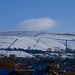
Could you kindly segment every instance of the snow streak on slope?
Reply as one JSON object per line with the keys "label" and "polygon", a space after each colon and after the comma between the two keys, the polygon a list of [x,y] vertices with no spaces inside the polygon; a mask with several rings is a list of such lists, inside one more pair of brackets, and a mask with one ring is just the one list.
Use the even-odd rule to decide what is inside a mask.
{"label": "snow streak on slope", "polygon": [[12,36],[0,36],[0,48],[8,48],[8,46],[18,37],[14,36],[16,37]]}
{"label": "snow streak on slope", "polygon": [[36,42],[36,41],[31,38],[33,37],[22,37],[20,38],[16,41],[16,42],[11,48],[17,47],[15,48],[21,48],[28,49],[28,47],[34,48],[33,47]]}
{"label": "snow streak on slope", "polygon": [[[65,49],[65,46],[64,45],[59,43],[57,40],[45,38],[41,38],[39,42],[36,47],[37,49],[39,46],[39,44],[42,44],[43,47],[42,46],[43,50],[47,50],[48,48],[52,48],[53,49],[55,47],[60,47],[61,49]],[[44,46],[46,48],[43,48]]]}

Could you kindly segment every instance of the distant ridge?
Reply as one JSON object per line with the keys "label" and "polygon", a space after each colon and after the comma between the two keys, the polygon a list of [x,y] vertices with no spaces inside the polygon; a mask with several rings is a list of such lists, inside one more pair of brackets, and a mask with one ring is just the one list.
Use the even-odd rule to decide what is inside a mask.
{"label": "distant ridge", "polygon": [[42,34],[51,34],[64,35],[68,35],[75,36],[75,33],[69,32],[71,33],[67,32],[58,32],[46,31],[8,31],[4,32],[0,32],[0,36],[17,36],[21,35],[26,36],[36,36]]}

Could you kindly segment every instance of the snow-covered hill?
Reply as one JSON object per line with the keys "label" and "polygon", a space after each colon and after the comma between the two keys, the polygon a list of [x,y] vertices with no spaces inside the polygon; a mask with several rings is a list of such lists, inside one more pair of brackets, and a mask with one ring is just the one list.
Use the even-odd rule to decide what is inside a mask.
{"label": "snow-covered hill", "polygon": [[[64,32],[66,33],[62,32],[64,33],[58,32],[50,32],[36,31],[15,31],[11,32],[0,32],[0,48],[9,48],[7,47],[14,48],[18,48],[29,49],[27,48],[36,49],[43,50],[44,51],[48,49],[49,48],[51,48],[53,50],[56,48],[65,49],[66,47],[66,43],[67,45],[67,47],[74,49],[75,49],[75,45],[74,47],[75,43],[75,33],[68,33]],[[66,42],[67,39],[67,44]]]}

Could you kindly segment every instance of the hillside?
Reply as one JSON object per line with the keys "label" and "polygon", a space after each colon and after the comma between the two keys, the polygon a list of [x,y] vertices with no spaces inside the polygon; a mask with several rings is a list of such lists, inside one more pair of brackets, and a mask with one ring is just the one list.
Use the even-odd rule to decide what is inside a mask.
{"label": "hillside", "polygon": [[[50,32],[36,31],[12,31],[10,32],[0,32],[0,48],[17,48],[28,49],[28,48],[32,49],[36,49],[45,51],[49,48],[52,48],[50,49],[55,50],[55,48],[64,49],[66,49],[66,44],[67,46],[68,47],[74,49],[75,49],[75,45],[74,47],[75,41],[75,33],[68,33],[64,32],[66,33],[62,32],[64,33],[58,32]],[[66,42],[67,39],[67,44]]]}

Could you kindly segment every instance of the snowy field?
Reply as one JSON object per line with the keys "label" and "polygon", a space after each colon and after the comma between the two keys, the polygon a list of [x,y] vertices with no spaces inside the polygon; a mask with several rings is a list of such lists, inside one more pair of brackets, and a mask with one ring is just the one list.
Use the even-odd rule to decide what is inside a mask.
{"label": "snowy field", "polygon": [[[22,32],[18,31],[20,32],[13,31],[15,32],[0,32],[0,54],[3,54],[9,57],[11,54],[12,54],[18,57],[27,57],[31,58],[34,57],[34,56],[23,51],[18,51],[14,50],[16,51],[11,51],[1,50],[1,48],[12,48],[12,49],[16,48],[19,49],[17,48],[28,49],[33,49],[34,50],[35,49],[45,51],[47,51],[49,47],[51,50],[58,50],[55,48],[59,48],[59,50],[64,49],[65,51],[66,47],[66,44],[68,48],[75,49],[75,33],[65,33],[51,32],[35,32],[31,31],[33,32],[26,31]],[[69,57],[69,58],[73,56],[74,55],[63,54],[62,57],[64,58]],[[54,56],[52,55],[57,55],[58,57],[58,54],[55,54],[54,53],[50,54],[50,55]],[[50,56],[47,54],[43,55],[41,54],[43,56]]]}
{"label": "snowy field", "polygon": [[0,50],[0,54],[3,54],[8,57],[11,55],[15,55],[17,57],[23,57],[24,58],[25,57],[30,58],[34,57],[34,56],[25,52],[21,51],[12,51]]}

